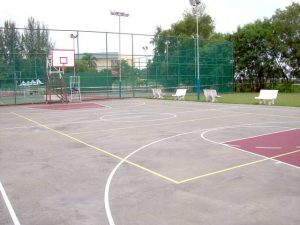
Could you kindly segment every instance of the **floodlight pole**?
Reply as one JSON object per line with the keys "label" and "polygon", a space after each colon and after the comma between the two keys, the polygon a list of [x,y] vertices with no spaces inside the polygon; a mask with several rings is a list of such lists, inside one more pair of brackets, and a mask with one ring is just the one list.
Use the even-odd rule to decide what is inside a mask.
{"label": "floodlight pole", "polygon": [[122,68],[121,61],[121,17],[127,17],[130,15],[128,14],[123,12],[111,11],[111,15],[118,16],[119,18],[119,58],[118,56],[119,60],[119,98],[122,98],[122,70],[121,66]]}
{"label": "floodlight pole", "polygon": [[201,1],[199,0],[190,0],[190,3],[191,5],[194,9],[196,16],[196,43],[196,58],[197,64],[196,62],[197,68],[197,101],[200,101],[200,70],[199,59],[200,61],[199,52],[199,30],[198,25],[200,9],[199,6],[201,3]]}
{"label": "floodlight pole", "polygon": [[142,47],[145,52],[145,56],[146,62],[145,67],[146,65],[146,85],[148,89],[148,67],[147,69],[148,59],[147,54],[148,46],[144,46]]}
{"label": "floodlight pole", "polygon": [[199,59],[200,61],[199,52],[199,30],[198,26],[199,16],[197,11],[196,13],[196,20],[197,26],[196,24],[197,30],[197,36],[196,34],[197,38],[196,37],[197,41],[197,101],[200,101],[200,70]]}
{"label": "floodlight pole", "polygon": [[169,54],[168,50],[169,52],[169,47],[170,41],[168,40],[164,43],[166,44],[166,48],[167,62],[167,75],[168,77],[169,69]]}
{"label": "floodlight pole", "polygon": [[[75,54],[75,40],[78,36],[78,32],[77,35],[71,34],[70,33],[70,38],[74,39],[73,40],[73,49]],[[75,64],[74,67],[73,76],[77,75],[76,74],[75,69]]]}

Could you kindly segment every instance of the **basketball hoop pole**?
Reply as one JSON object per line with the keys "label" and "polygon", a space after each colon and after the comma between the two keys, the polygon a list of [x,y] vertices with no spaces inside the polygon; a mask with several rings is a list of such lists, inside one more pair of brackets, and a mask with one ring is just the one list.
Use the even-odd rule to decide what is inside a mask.
{"label": "basketball hoop pole", "polygon": [[[64,78],[65,68],[71,68],[75,66],[74,61],[74,48],[73,50],[61,49],[52,49],[51,59],[51,66],[49,63],[49,70],[48,75],[46,93],[46,101],[50,100],[51,102],[52,95],[54,96],[56,101],[59,100],[63,103],[64,102],[68,102],[68,95],[67,95],[65,79]],[[51,69],[53,66],[54,70],[52,71]]]}

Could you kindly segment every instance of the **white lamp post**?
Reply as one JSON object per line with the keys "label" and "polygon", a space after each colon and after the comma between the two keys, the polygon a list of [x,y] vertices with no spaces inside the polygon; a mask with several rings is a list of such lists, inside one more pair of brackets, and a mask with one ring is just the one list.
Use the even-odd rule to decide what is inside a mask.
{"label": "white lamp post", "polygon": [[197,100],[200,101],[200,75],[199,54],[199,33],[198,24],[199,16],[200,10],[201,12],[199,5],[200,7],[201,1],[199,0],[189,0],[191,5],[195,11],[196,17],[196,43],[196,49],[197,73]]}
{"label": "white lamp post", "polygon": [[122,98],[122,76],[121,59],[121,17],[127,17],[130,15],[128,14],[123,12],[111,11],[111,15],[118,16],[119,18],[119,98]]}
{"label": "white lamp post", "polygon": [[[71,34],[70,33],[70,38],[74,39],[73,40],[73,49],[75,54],[75,40],[78,36],[78,32],[77,35]],[[75,77],[75,65],[74,68],[74,74],[73,74]],[[78,53],[77,52],[77,54],[78,54]]]}
{"label": "white lamp post", "polygon": [[147,54],[148,46],[144,46],[142,47],[145,52],[145,56],[146,64],[145,62],[146,72],[146,85],[148,89],[148,67],[147,69],[148,59]]}
{"label": "white lamp post", "polygon": [[166,44],[166,48],[167,62],[167,75],[168,77],[169,69],[169,65],[168,60],[169,62],[168,57],[169,57],[168,52],[170,41],[168,40],[164,43]]}

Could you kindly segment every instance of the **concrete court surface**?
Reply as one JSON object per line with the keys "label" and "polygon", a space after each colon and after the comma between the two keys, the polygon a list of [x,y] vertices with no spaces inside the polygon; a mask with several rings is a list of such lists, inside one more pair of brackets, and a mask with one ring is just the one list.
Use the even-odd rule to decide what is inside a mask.
{"label": "concrete court surface", "polygon": [[[9,202],[5,201],[2,191],[0,197],[0,225],[16,224],[31,225],[108,225],[220,225],[300,225],[300,172],[298,164],[281,161],[279,157],[269,157],[243,149],[225,144],[230,142],[265,136],[292,131],[297,140],[291,150],[284,153],[295,162],[299,162],[300,142],[300,108],[255,105],[237,105],[143,99],[124,99],[88,102],[81,107],[58,106],[34,105],[0,107],[0,180]],[[281,141],[276,140],[276,147],[268,142],[268,146],[255,146],[271,152],[281,148]]]}

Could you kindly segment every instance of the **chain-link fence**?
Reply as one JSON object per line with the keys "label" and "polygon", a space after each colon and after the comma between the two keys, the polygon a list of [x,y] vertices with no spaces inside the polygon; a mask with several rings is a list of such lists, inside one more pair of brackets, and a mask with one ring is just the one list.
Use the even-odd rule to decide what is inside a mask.
{"label": "chain-link fence", "polygon": [[[133,34],[123,34],[105,32],[64,30],[47,30],[49,35],[46,47],[33,48],[29,50],[22,46],[22,37],[15,48],[16,43],[11,43],[11,50],[7,52],[7,48],[1,47],[6,44],[4,38],[0,40],[0,65],[0,105],[7,104],[45,102],[47,79],[49,71],[47,64],[52,48],[59,49],[75,49],[75,68],[68,68],[64,70],[63,78],[66,84],[66,93],[70,94],[69,76],[80,76],[80,89],[83,100],[126,97],[152,97],[152,88],[160,88],[168,95],[174,94],[177,88],[186,88],[188,95],[196,95],[197,77],[197,57],[196,39],[192,37],[174,37]],[[199,40],[200,90],[211,87],[219,92],[230,92],[234,90],[233,71],[233,52],[232,43],[223,41],[217,42],[211,42]],[[15,32],[21,37],[26,30],[16,28]]]}

